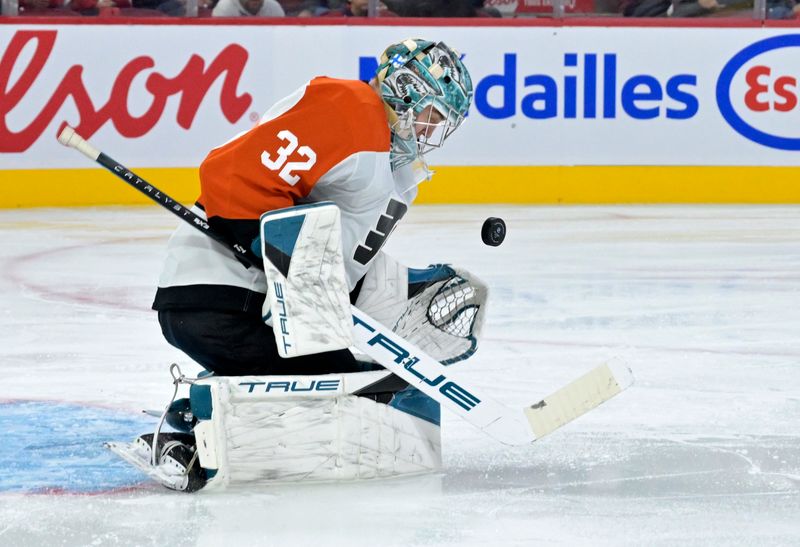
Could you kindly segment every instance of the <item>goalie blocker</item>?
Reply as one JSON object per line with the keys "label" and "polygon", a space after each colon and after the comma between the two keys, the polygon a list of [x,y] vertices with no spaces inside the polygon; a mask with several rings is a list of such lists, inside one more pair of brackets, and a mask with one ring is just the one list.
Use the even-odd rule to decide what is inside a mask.
{"label": "goalie blocker", "polygon": [[264,260],[268,294],[264,304],[264,321],[271,322],[280,356],[285,358],[345,349],[353,344],[349,295],[341,246],[341,226],[339,208],[331,202],[323,202],[263,213],[260,222],[260,253]]}

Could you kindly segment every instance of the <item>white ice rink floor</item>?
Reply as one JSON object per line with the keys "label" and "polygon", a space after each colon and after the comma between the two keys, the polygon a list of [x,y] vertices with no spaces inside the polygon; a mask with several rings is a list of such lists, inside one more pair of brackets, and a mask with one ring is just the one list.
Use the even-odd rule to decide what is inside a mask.
{"label": "white ice rink floor", "polygon": [[[103,440],[128,440],[152,427],[153,420],[139,415],[142,408],[162,408],[172,393],[168,365],[177,361],[188,374],[200,369],[163,341],[151,303],[167,237],[178,221],[160,208],[0,210],[0,546],[112,545],[199,546],[299,545],[386,546],[544,545],[713,546],[800,545],[800,207],[418,207],[412,209],[386,248],[412,267],[444,261],[469,268],[492,287],[485,337],[476,357],[461,365],[483,391],[516,407],[530,403],[612,356],[626,360],[637,378],[635,386],[598,409],[529,447],[506,448],[449,414],[443,415],[444,470],[439,476],[333,485],[282,486],[264,490],[187,495],[161,490],[99,447]],[[480,242],[480,225],[487,215],[505,218],[509,236],[500,248],[487,247]]]}

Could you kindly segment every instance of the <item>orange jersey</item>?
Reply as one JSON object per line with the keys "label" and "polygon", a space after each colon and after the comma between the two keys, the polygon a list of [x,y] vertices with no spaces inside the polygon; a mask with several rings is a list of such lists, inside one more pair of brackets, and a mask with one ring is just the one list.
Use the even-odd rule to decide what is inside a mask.
{"label": "orange jersey", "polygon": [[[333,201],[341,211],[342,243],[346,275],[351,291],[366,273],[378,252],[415,197],[420,174],[408,165],[392,171],[390,155],[391,135],[382,99],[364,82],[319,77],[309,82],[291,95],[277,102],[263,117],[257,126],[211,151],[200,167],[201,193],[195,212],[207,218],[212,227],[230,241],[249,249],[258,234],[258,220],[264,212],[310,202]],[[244,267],[233,255],[232,251],[186,224],[182,224],[171,238],[154,305],[155,309],[198,307],[251,310],[263,302],[267,284],[263,270]]]}
{"label": "orange jersey", "polygon": [[288,207],[307,197],[321,177],[349,157],[360,152],[389,152],[390,133],[382,101],[375,91],[363,82],[320,77],[313,80],[303,89],[298,101],[285,111],[286,100],[272,108],[256,127],[211,152],[200,167],[201,193],[199,200],[210,218],[217,216],[229,219],[256,219],[266,211]]}

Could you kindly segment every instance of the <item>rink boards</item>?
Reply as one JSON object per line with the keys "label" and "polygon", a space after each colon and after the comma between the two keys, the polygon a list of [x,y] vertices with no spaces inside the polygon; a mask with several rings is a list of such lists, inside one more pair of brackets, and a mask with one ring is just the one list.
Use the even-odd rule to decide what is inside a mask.
{"label": "rink boards", "polygon": [[[376,57],[389,42],[412,36],[436,37],[461,51],[473,77],[475,96],[466,124],[429,160],[438,174],[421,188],[419,201],[430,203],[800,203],[800,185],[795,184],[800,163],[800,132],[796,60],[800,36],[789,29],[752,27],[706,28],[511,26],[423,26],[400,20],[376,26],[259,21],[248,24],[0,24],[0,81],[5,82],[0,101],[0,207],[121,204],[146,202],[79,155],[58,145],[55,136],[64,122],[75,126],[101,150],[136,170],[178,200],[192,201],[198,194],[197,167],[209,150],[253,126],[268,107],[315,75],[366,79],[375,71]],[[103,51],[103,62],[96,62],[96,51]]]}

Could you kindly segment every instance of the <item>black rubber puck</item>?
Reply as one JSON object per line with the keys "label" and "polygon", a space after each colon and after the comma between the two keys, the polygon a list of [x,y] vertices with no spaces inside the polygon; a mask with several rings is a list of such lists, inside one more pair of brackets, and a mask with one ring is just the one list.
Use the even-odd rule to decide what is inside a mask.
{"label": "black rubber puck", "polygon": [[481,231],[482,240],[486,245],[493,246],[499,246],[504,241],[506,234],[506,224],[501,218],[493,217],[489,217],[484,222]]}

